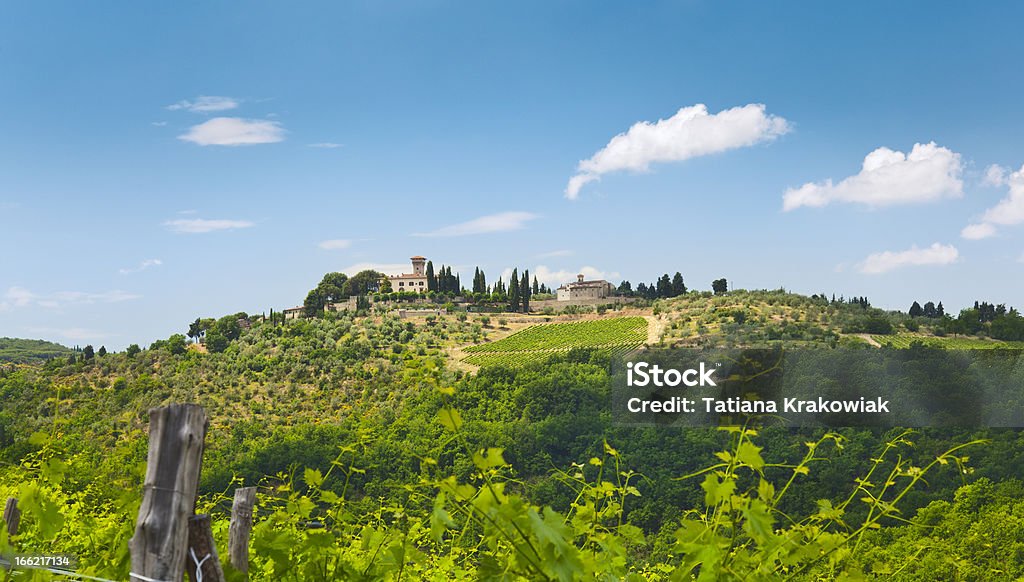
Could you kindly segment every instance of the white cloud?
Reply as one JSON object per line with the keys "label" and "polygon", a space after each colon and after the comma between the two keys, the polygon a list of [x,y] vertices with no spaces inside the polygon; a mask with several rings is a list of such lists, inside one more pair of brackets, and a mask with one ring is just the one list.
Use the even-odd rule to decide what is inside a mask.
{"label": "white cloud", "polygon": [[167,125],[167,121],[155,121],[150,124],[156,127],[163,127]]}
{"label": "white cloud", "polygon": [[183,100],[167,107],[168,110],[184,110],[201,113],[222,111],[234,109],[239,106],[239,100],[230,97],[214,96],[200,96],[193,100]]}
{"label": "white cloud", "polygon": [[400,274],[404,272],[408,272],[412,270],[411,263],[384,263],[362,262],[348,266],[340,270],[351,277],[358,273],[365,270],[374,270],[389,275],[393,275]]}
{"label": "white cloud", "polygon": [[1000,186],[1005,184],[1007,179],[1008,171],[1007,169],[997,164],[991,164],[986,170],[985,176],[982,182],[984,185],[993,186]]}
{"label": "white cloud", "polygon": [[213,145],[232,146],[276,143],[284,140],[285,131],[279,122],[229,117],[216,117],[205,122],[191,127],[187,133],[177,136],[181,140],[191,142],[202,146]]}
{"label": "white cloud", "polygon": [[330,240],[325,240],[318,243],[319,248],[326,250],[340,250],[349,248],[353,241],[346,239],[332,239]]}
{"label": "white cloud", "polygon": [[551,258],[571,256],[575,252],[571,250],[554,250],[536,255],[536,258]]}
{"label": "white cloud", "polygon": [[929,247],[922,249],[915,246],[908,250],[902,251],[887,251],[871,254],[860,264],[860,272],[866,274],[882,274],[908,266],[947,265],[955,262],[959,256],[958,250],[951,245],[944,245],[935,242]]}
{"label": "white cloud", "polygon": [[705,104],[681,108],[674,116],[653,123],[645,121],[637,122],[626,132],[613,137],[607,145],[590,158],[579,162],[576,174],[570,178],[564,195],[573,201],[578,198],[580,189],[587,183],[598,180],[603,174],[626,170],[638,172],[647,171],[651,163],[679,161],[770,141],[790,130],[789,124],[784,118],[765,114],[764,104],[751,104],[726,110],[710,115]]}
{"label": "white cloud", "polygon": [[426,233],[417,233],[412,236],[431,237],[452,237],[521,230],[528,221],[538,218],[538,216],[529,212],[511,211],[484,216],[465,222],[448,226]]}
{"label": "white cloud", "polygon": [[982,215],[980,222],[969,225],[962,230],[961,234],[964,238],[971,239],[987,238],[996,234],[998,226],[1012,226],[1024,223],[1024,164],[1016,173],[996,165],[987,168],[985,183],[995,186],[1006,186],[1008,190],[1008,195]]}
{"label": "white cloud", "polygon": [[783,197],[783,210],[788,211],[804,206],[821,207],[833,202],[859,203],[872,207],[878,207],[901,204],[928,202],[944,198],[955,198],[963,195],[963,184],[961,177],[963,167],[959,154],[931,142],[926,144],[916,143],[908,155],[882,146],[867,155],[858,174],[846,178],[834,185],[831,179],[815,183],[807,183],[798,188],[788,188]]}
{"label": "white cloud", "polygon": [[961,232],[962,237],[969,240],[977,240],[986,238],[996,235],[996,229],[994,225],[987,223],[970,224],[963,228]]}
{"label": "white cloud", "polygon": [[[575,282],[578,274],[583,274],[586,280],[605,279],[609,280],[619,278],[620,274],[616,272],[606,272],[591,266],[583,266],[576,270],[554,270],[544,265],[538,265],[530,270],[530,280],[536,277],[539,283],[543,283],[552,288],[556,288],[566,283]],[[513,268],[505,268],[501,274],[501,279],[508,284]],[[517,275],[522,276],[521,270]]]}
{"label": "white cloud", "polygon": [[138,266],[131,268],[123,268],[118,271],[122,274],[127,274],[139,272],[144,270],[150,267],[163,265],[161,259],[148,259],[142,261]]}
{"label": "white cloud", "polygon": [[224,230],[232,230],[256,226],[253,222],[245,220],[215,219],[176,219],[166,221],[163,223],[170,231],[181,234],[190,234],[205,233]]}
{"label": "white cloud", "polygon": [[62,291],[46,294],[39,294],[22,287],[15,286],[8,289],[1,304],[4,309],[21,308],[35,306],[58,309],[70,305],[92,304],[99,303],[115,303],[137,299],[142,296],[119,290],[101,292]]}
{"label": "white cloud", "polygon": [[340,148],[344,146],[344,144],[337,143],[331,142],[319,142],[317,143],[311,143],[306,145],[309,147],[316,148],[331,149]]}

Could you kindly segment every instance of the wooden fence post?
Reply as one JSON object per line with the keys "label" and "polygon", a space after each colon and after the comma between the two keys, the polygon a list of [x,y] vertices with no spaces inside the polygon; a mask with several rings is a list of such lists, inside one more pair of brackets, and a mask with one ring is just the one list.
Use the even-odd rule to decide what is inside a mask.
{"label": "wooden fence post", "polygon": [[256,493],[256,487],[244,487],[235,490],[229,529],[229,550],[230,562],[234,568],[244,573],[248,572],[249,543]]}
{"label": "wooden fence post", "polygon": [[6,525],[7,532],[9,537],[16,535],[18,529],[21,513],[17,506],[18,502],[16,498],[11,497],[7,499],[3,514],[3,519]]}
{"label": "wooden fence post", "polygon": [[[188,528],[188,541],[189,551],[186,558],[187,562],[186,570],[193,582],[224,582],[225,578],[212,535],[210,515],[202,514],[189,517]],[[201,575],[197,575],[197,569],[201,569]]]}
{"label": "wooden fence post", "polygon": [[194,512],[204,441],[208,425],[206,414],[200,406],[191,404],[174,404],[150,410],[149,448],[142,503],[139,510],[135,532],[129,543],[132,581],[158,580],[168,582],[178,582],[182,580],[188,549],[188,521]]}

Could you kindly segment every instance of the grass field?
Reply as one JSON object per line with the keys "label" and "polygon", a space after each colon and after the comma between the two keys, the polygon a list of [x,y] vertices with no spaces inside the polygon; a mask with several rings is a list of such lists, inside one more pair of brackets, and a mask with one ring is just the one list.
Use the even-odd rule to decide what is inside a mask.
{"label": "grass field", "polygon": [[495,342],[468,347],[464,350],[469,354],[463,361],[476,366],[495,365],[518,365],[532,361],[542,360],[554,354],[568,351],[575,348],[594,348],[609,351],[613,354],[629,351],[643,344],[647,338],[647,320],[642,317],[623,317],[619,318],[564,323],[542,324],[529,327]]}
{"label": "grass field", "polygon": [[954,350],[989,349],[1024,349],[1024,342],[1002,341],[978,338],[925,336],[912,334],[898,334],[896,335],[873,335],[872,338],[882,345],[900,349],[908,348],[914,342],[920,342],[928,346]]}

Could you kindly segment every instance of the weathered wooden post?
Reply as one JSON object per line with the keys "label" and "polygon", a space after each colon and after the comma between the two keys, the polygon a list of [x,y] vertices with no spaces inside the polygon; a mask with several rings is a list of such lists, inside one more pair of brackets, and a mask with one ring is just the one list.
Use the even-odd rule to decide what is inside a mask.
{"label": "weathered wooden post", "polygon": [[256,487],[244,487],[235,490],[229,529],[229,556],[232,567],[247,574],[249,565],[248,559],[249,555],[249,544],[256,493]]}
{"label": "weathered wooden post", "polygon": [[166,407],[151,409],[147,467],[143,495],[134,535],[129,542],[131,561],[131,581],[158,580],[168,582],[182,581],[188,550],[188,521],[194,512],[204,441],[208,425],[206,414],[200,406],[192,404],[173,404]]}
{"label": "weathered wooden post", "polygon": [[[215,546],[212,533],[210,516],[206,514],[192,516],[188,521],[188,553],[186,570],[193,582],[224,582],[225,578]],[[197,570],[201,570],[201,575],[197,575]]]}
{"label": "weathered wooden post", "polygon": [[6,525],[7,532],[9,537],[16,535],[20,520],[21,512],[18,508],[18,500],[13,497],[7,499],[3,514],[3,519]]}

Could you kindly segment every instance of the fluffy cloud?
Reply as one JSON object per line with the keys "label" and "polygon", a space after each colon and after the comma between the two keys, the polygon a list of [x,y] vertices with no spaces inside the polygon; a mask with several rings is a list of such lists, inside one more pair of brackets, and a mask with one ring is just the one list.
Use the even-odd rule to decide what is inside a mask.
{"label": "fluffy cloud", "polygon": [[139,272],[154,266],[158,266],[162,265],[162,261],[159,259],[148,259],[141,262],[138,266],[131,268],[123,268],[118,271],[122,274],[127,274]]}
{"label": "fluffy cloud", "polygon": [[134,294],[119,290],[100,292],[62,291],[46,294],[39,294],[22,287],[15,286],[8,289],[0,303],[0,310],[37,306],[47,308],[60,308],[71,305],[102,303],[116,303],[140,298],[140,295]]}
{"label": "fluffy cloud", "polygon": [[987,238],[995,235],[997,231],[995,226],[988,223],[978,223],[969,225],[963,228],[961,232],[962,237],[969,240],[977,240]]}
{"label": "fluffy cloud", "polygon": [[237,108],[239,104],[238,100],[229,97],[217,96],[200,96],[193,100],[183,100],[166,107],[169,110],[184,110],[201,113],[223,111]]}
{"label": "fluffy cloud", "polygon": [[750,104],[710,114],[704,103],[682,108],[673,116],[653,123],[645,121],[637,122],[626,132],[613,137],[607,145],[590,158],[579,162],[576,174],[570,178],[565,193],[566,197],[573,200],[578,198],[580,189],[589,182],[599,180],[603,174],[626,170],[640,172],[648,170],[651,163],[679,161],[769,141],[789,131],[789,124],[784,118],[766,114],[764,104]]}
{"label": "fluffy cloud", "polygon": [[326,250],[340,250],[349,248],[353,241],[346,239],[332,239],[330,240],[325,240],[318,243],[319,248]]}
{"label": "fluffy cloud", "polygon": [[955,262],[959,256],[958,250],[951,245],[944,245],[935,242],[929,247],[921,249],[915,246],[908,250],[902,251],[886,251],[869,255],[860,265],[860,272],[867,274],[882,274],[908,266],[947,265]]}
{"label": "fluffy cloud", "polygon": [[191,127],[185,134],[179,135],[178,139],[204,146],[210,145],[233,146],[274,143],[283,141],[285,132],[280,123],[272,121],[259,120],[230,117],[216,117],[205,122]]}
{"label": "fluffy cloud", "polygon": [[164,226],[173,232],[180,234],[192,234],[205,233],[223,230],[232,230],[252,227],[256,224],[250,221],[242,220],[216,219],[200,219],[179,219],[164,221]]}
{"label": "fluffy cloud", "polygon": [[939,199],[960,197],[963,193],[962,164],[959,154],[931,142],[927,144],[916,143],[908,155],[882,146],[868,154],[865,158],[860,172],[835,184],[829,179],[823,182],[807,183],[796,189],[788,189],[783,195],[783,208],[787,211],[803,206],[820,207],[833,202],[858,203],[873,207],[934,201]]}
{"label": "fluffy cloud", "polygon": [[961,231],[961,237],[968,239],[979,239],[994,236],[997,232],[997,226],[1011,226],[1024,223],[1024,164],[1017,172],[1012,172],[1007,169],[994,164],[987,169],[985,183],[995,186],[1006,186],[1009,194],[993,207],[987,210],[983,215],[980,222],[969,225]]}
{"label": "fluffy cloud", "polygon": [[425,233],[418,233],[413,236],[430,237],[452,237],[522,230],[527,222],[539,218],[535,214],[519,211],[510,211],[480,217],[469,221],[448,226]]}
{"label": "fluffy cloud", "polygon": [[337,143],[333,142],[320,142],[316,143],[311,143],[306,145],[309,147],[325,149],[330,149],[341,148],[344,144]]}

